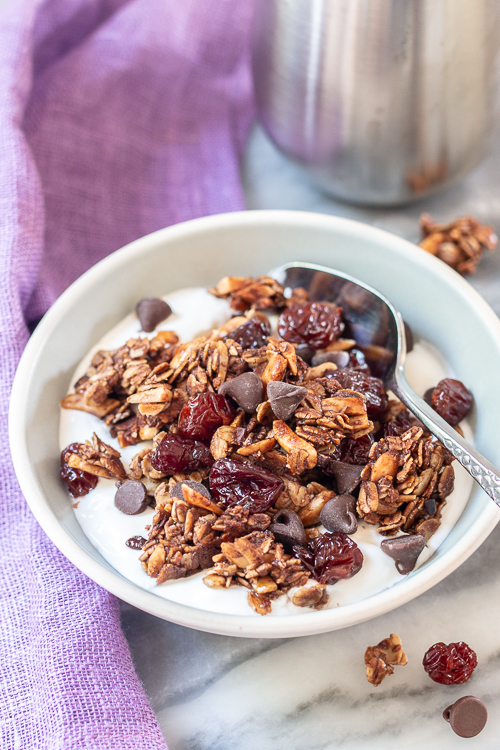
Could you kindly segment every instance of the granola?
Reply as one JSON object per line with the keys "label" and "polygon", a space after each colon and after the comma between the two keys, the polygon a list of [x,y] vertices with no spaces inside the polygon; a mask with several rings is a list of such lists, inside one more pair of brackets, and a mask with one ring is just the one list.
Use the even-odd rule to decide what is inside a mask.
{"label": "granola", "polygon": [[[203,572],[203,582],[212,589],[247,588],[249,605],[261,616],[270,613],[274,600],[284,597],[295,606],[319,609],[328,605],[328,586],[355,575],[363,564],[363,555],[349,535],[338,529],[325,531],[320,518],[323,509],[340,494],[342,467],[359,470],[358,483],[349,481],[354,519],[377,529],[382,538],[417,535],[427,541],[440,525],[442,511],[455,481],[451,456],[397,401],[388,400],[382,381],[370,374],[369,363],[374,347],[359,348],[354,338],[342,338],[341,310],[333,305],[309,303],[305,290],[297,289],[288,298],[278,282],[265,276],[256,279],[227,277],[210,292],[216,297],[226,299],[238,314],[214,330],[183,342],[174,331],[163,330],[131,337],[118,349],[98,351],[61,406],[86,412],[97,418],[123,451],[141,442],[131,460],[122,462],[120,453],[95,434],[90,442],[73,444],[62,450],[62,475],[69,487],[81,479],[80,497],[94,487],[98,477],[143,485],[154,516],[143,537],[144,524],[138,521],[137,536],[128,539],[130,549],[140,548],[140,564],[158,584]],[[314,366],[300,357],[300,344],[273,335],[271,322],[262,311],[287,310],[287,321],[299,307],[303,319],[309,314],[332,315],[330,339],[317,352],[345,352],[343,369],[330,360]],[[147,503],[139,494],[136,503],[139,515]],[[82,481],[91,474],[92,483]]]}
{"label": "granola", "polygon": [[484,251],[492,252],[498,244],[498,239],[492,227],[481,223],[472,216],[461,217],[445,224],[440,224],[434,221],[430,215],[422,214],[420,218],[420,225],[422,236],[420,247],[446,263],[463,275],[474,273]]}

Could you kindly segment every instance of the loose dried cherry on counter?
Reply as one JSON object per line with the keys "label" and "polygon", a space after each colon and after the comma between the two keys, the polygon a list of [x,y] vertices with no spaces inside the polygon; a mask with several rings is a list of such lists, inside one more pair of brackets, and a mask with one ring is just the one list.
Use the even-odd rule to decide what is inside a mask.
{"label": "loose dried cherry on counter", "polygon": [[363,370],[358,368],[348,367],[334,371],[331,375],[343,388],[357,391],[365,395],[367,402],[367,414],[370,419],[382,420],[387,409],[388,400],[383,383],[379,378],[373,377]]}
{"label": "loose dried cherry on counter", "polygon": [[310,302],[293,305],[282,312],[278,322],[278,331],[281,337],[287,341],[298,344],[306,344],[313,349],[320,349],[325,348],[338,337],[345,327],[341,320],[341,308],[331,303]]}
{"label": "loose dried cherry on counter", "polygon": [[334,584],[339,580],[353,577],[361,569],[363,562],[363,554],[354,541],[343,532],[325,532],[325,533],[309,541],[307,547],[294,546],[293,551],[294,556],[301,560],[311,572],[314,579],[323,584]]}
{"label": "loose dried cherry on counter", "polygon": [[439,642],[430,647],[424,656],[423,661],[424,668],[433,681],[442,684],[448,685],[465,683],[471,676],[477,665],[477,654],[464,642],[460,642],[447,644]]}
{"label": "loose dried cherry on counter", "polygon": [[204,443],[188,438],[182,437],[176,433],[172,435],[166,435],[158,445],[151,458],[151,463],[154,469],[168,475],[172,475],[179,472],[189,473],[203,467],[209,467],[213,460],[208,447]]}
{"label": "loose dried cherry on counter", "polygon": [[441,417],[447,421],[452,426],[456,426],[468,413],[472,405],[473,398],[472,394],[461,381],[447,378],[439,382],[432,392],[431,405]]}
{"label": "loose dried cherry on counter", "polygon": [[268,337],[271,332],[271,326],[269,321],[264,314],[254,317],[229,334],[228,338],[233,340],[240,344],[243,349],[254,348],[259,348],[267,344]]}
{"label": "loose dried cherry on counter", "polygon": [[225,509],[237,505],[247,508],[256,513],[265,511],[273,505],[283,489],[283,481],[276,475],[268,470],[228,458],[217,460],[212,466],[209,477],[210,488],[214,500]]}
{"label": "loose dried cherry on counter", "polygon": [[74,443],[67,446],[61,453],[61,465],[60,474],[61,478],[68,486],[69,492],[74,498],[83,496],[95,488],[98,482],[98,477],[89,473],[69,466],[64,459],[64,454],[68,452],[74,453],[78,453],[79,443]]}
{"label": "loose dried cherry on counter", "polygon": [[178,423],[180,433],[182,437],[188,437],[196,440],[209,441],[219,426],[230,424],[236,416],[236,412],[233,406],[225,396],[211,392],[205,392],[189,400],[181,410]]}

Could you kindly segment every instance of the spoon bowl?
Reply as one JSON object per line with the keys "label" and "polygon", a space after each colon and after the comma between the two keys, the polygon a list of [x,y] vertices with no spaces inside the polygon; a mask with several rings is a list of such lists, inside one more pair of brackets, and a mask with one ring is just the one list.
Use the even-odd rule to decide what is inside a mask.
{"label": "spoon bowl", "polygon": [[330,301],[342,307],[342,315],[346,324],[345,335],[356,340],[358,348],[363,352],[373,374],[382,379],[386,388],[392,391],[414,415],[452,454],[496,504],[500,506],[500,472],[416,393],[407,382],[404,371],[407,347],[404,322],[400,313],[386,297],[361,281],[344,273],[314,264],[293,262],[274,269],[270,274],[287,289],[302,287],[308,292],[311,301]]}

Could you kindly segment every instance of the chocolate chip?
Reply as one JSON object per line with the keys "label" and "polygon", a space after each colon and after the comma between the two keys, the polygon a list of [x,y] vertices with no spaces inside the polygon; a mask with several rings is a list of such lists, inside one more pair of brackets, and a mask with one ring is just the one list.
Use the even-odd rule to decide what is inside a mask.
{"label": "chocolate chip", "polygon": [[125,541],[126,546],[134,550],[141,550],[143,546],[147,541],[144,537],[140,536],[133,536]]}
{"label": "chocolate chip", "polygon": [[311,366],[317,366],[326,362],[334,363],[340,369],[344,368],[348,366],[350,357],[348,351],[337,351],[325,352],[314,355],[311,361]]}
{"label": "chocolate chip", "polygon": [[146,489],[143,483],[137,480],[127,480],[119,486],[115,495],[115,506],[122,512],[128,515],[135,515],[143,512],[148,507],[148,497]]}
{"label": "chocolate chip", "polygon": [[459,736],[465,738],[470,738],[479,734],[484,728],[486,724],[488,716],[486,707],[482,701],[473,696],[464,696],[451,705],[446,708],[443,713],[443,718],[450,723],[452,730]]}
{"label": "chocolate chip", "polygon": [[274,516],[273,521],[269,529],[273,534],[277,542],[281,543],[287,552],[292,550],[293,545],[298,544],[302,546],[306,546],[306,537],[303,524],[297,513],[287,508],[283,508]]}
{"label": "chocolate chip", "polygon": [[436,512],[437,508],[437,504],[435,499],[431,497],[424,503],[424,507],[426,512],[429,516],[434,516]]}
{"label": "chocolate chip", "polygon": [[143,332],[150,332],[154,331],[158,324],[167,318],[172,314],[172,310],[168,304],[162,299],[154,297],[147,297],[140,300],[136,306],[136,313],[140,321]]}
{"label": "chocolate chip", "polygon": [[273,412],[277,419],[285,421],[291,417],[300,403],[306,396],[308,392],[306,388],[278,381],[279,382],[271,381],[267,387],[267,394]]}
{"label": "chocolate chip", "polygon": [[304,361],[309,364],[316,351],[312,349],[306,344],[298,344],[296,348],[296,354]]}
{"label": "chocolate chip", "polygon": [[184,499],[183,489],[183,485],[186,485],[197,492],[205,497],[211,501],[212,497],[208,489],[202,484],[198,482],[191,480],[186,480],[177,482],[169,492],[171,498]]}
{"label": "chocolate chip", "polygon": [[227,381],[221,385],[218,391],[219,394],[230,396],[245,412],[252,413],[264,399],[264,390],[262,382],[256,374],[252,372],[247,372],[231,380]]}
{"label": "chocolate chip", "polygon": [[320,513],[319,520],[329,532],[342,532],[346,534],[353,534],[357,531],[358,523],[355,513],[356,505],[356,499],[351,495],[346,494],[342,495],[338,495],[327,502],[323,507]]}
{"label": "chocolate chip", "polygon": [[347,495],[352,493],[359,484],[361,480],[361,476],[364,466],[356,465],[334,460],[325,456],[324,459],[318,455],[318,464],[321,470],[327,475],[335,478],[339,495]]}
{"label": "chocolate chip", "polygon": [[406,343],[406,347],[407,353],[411,352],[413,350],[414,346],[414,341],[412,331],[409,325],[404,320],[404,324]]}
{"label": "chocolate chip", "polygon": [[413,535],[407,535],[390,538],[382,541],[381,546],[382,551],[393,559],[397,569],[400,574],[405,575],[409,573],[414,569],[419,556],[426,544],[425,538],[418,533]]}

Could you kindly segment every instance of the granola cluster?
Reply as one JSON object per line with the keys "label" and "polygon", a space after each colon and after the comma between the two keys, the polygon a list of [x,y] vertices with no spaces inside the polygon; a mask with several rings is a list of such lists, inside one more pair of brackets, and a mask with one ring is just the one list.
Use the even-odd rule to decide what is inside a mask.
{"label": "granola cluster", "polygon": [[[238,314],[220,328],[188,342],[180,342],[174,332],[162,329],[150,338],[138,336],[114,351],[99,351],[71,394],[62,399],[62,408],[83,410],[102,420],[122,448],[146,441],[125,469],[118,452],[94,435],[91,442],[69,446],[62,454],[63,476],[72,490],[71,478],[88,476],[142,482],[156,511],[139,559],[147,573],[160,584],[205,570],[204,584],[213,588],[246,587],[250,604],[259,615],[270,612],[272,600],[289,593],[294,605],[321,608],[329,600],[325,584],[355,574],[361,565],[361,552],[353,553],[351,570],[324,559],[327,550],[342,549],[344,533],[335,529],[322,532],[321,511],[343,493],[336,470],[359,467],[358,479],[349,490],[358,518],[377,527],[382,536],[417,534],[429,538],[439,526],[441,510],[453,487],[452,457],[395,401],[388,402],[382,382],[370,373],[369,346],[364,353],[353,338],[342,338],[341,308],[309,302],[304,289],[295,289],[288,299],[281,284],[266,276],[255,279],[226,277],[210,292],[229,301]],[[327,355],[317,364],[309,360],[299,344],[271,335],[271,323],[263,312],[287,311],[287,320],[300,310],[299,330],[316,325],[315,337],[324,335],[324,316],[333,315],[331,340],[314,354]],[[349,363],[341,369],[328,356],[341,351]],[[210,400],[212,413],[196,412],[201,398]],[[231,490],[235,470],[244,477]],[[216,467],[222,472],[222,483],[213,481]],[[293,537],[292,527],[302,530]]]}
{"label": "granola cluster", "polygon": [[472,216],[458,218],[446,224],[440,224],[435,222],[429,214],[422,214],[420,218],[420,226],[422,234],[420,245],[423,249],[442,260],[463,275],[474,273],[484,250],[491,252],[495,249],[498,243],[498,239],[492,227],[481,223]]}

